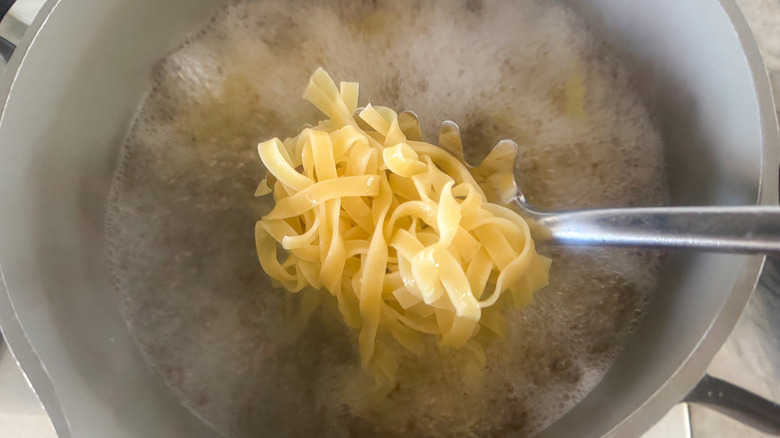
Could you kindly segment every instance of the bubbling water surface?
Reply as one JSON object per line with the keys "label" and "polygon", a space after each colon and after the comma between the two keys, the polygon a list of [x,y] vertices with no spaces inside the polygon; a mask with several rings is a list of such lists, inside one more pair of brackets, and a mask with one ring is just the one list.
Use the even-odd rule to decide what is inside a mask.
{"label": "bubbling water surface", "polygon": [[[399,110],[412,109],[420,116],[428,141],[434,142],[438,124],[451,118],[461,126],[469,159],[478,161],[499,139],[511,138],[520,144],[522,187],[530,202],[543,208],[656,205],[667,199],[660,136],[620,62],[571,10],[554,2],[469,0],[457,1],[369,1],[271,0],[233,4],[156,66],[155,83],[126,142],[113,184],[107,231],[112,263],[130,327],[148,362],[185,405],[220,432],[233,437],[273,436],[473,436],[530,435],[549,425],[582,399],[599,381],[627,339],[655,285],[659,253],[621,249],[542,249],[554,259],[550,285],[536,294],[536,304],[510,314],[508,339],[487,348],[487,365],[480,370],[468,352],[435,350],[419,357],[403,352],[397,388],[384,399],[371,394],[371,380],[360,369],[355,337],[331,315],[318,315],[300,333],[292,334],[298,299],[272,285],[257,262],[253,236],[254,222],[269,209],[268,200],[252,197],[263,172],[254,145],[267,138],[293,136],[300,125],[323,118],[300,96],[313,69],[322,65],[335,79],[361,82],[361,105],[370,102]],[[571,113],[567,90],[574,79],[585,89],[582,113]]]}

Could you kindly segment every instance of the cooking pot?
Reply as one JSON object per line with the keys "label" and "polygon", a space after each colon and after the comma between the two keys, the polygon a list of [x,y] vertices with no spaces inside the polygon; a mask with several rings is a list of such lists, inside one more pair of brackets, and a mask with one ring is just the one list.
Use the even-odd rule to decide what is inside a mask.
{"label": "cooking pot", "polygon": [[[151,82],[153,66],[229,0],[52,0],[47,3],[19,45],[0,79],[0,96],[4,102],[0,128],[0,267],[3,281],[0,292],[0,324],[9,345],[44,404],[60,437],[212,437],[218,434],[180,404],[145,363],[123,319],[105,255],[103,230],[109,187],[123,140]],[[780,139],[767,76],[749,29],[733,0],[573,0],[569,1],[617,51],[638,80],[639,89],[663,133],[673,205],[777,204]],[[660,275],[660,284],[632,338],[598,386],[577,406],[542,433],[543,437],[638,436],[690,392],[704,376],[704,371],[738,319],[756,283],[765,257],[676,251],[670,254]],[[700,388],[692,394],[705,398],[709,392]]]}

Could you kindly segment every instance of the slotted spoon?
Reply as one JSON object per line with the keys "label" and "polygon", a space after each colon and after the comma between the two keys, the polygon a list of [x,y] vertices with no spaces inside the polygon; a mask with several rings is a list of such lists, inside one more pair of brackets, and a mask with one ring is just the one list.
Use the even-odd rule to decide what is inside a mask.
{"label": "slotted spoon", "polygon": [[[529,223],[534,241],[539,245],[594,246],[662,248],[681,248],[730,253],[780,253],[780,206],[702,206],[678,207],[611,208],[556,212],[542,211],[530,205],[517,184],[516,165],[518,145],[510,140],[501,140],[477,168],[488,172],[513,174],[516,195],[511,198],[511,203]],[[439,134],[439,145],[465,163],[459,126],[450,120],[442,124]],[[412,111],[404,111],[398,116],[402,131],[415,138],[420,137],[421,130],[418,117]]]}

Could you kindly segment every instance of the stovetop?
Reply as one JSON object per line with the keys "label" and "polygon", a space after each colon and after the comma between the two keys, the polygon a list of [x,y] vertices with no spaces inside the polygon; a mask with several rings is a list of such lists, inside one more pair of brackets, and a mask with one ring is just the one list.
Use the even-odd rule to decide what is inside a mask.
{"label": "stovetop", "polygon": [[[707,370],[709,374],[734,383],[773,401],[780,401],[780,259],[769,259],[761,280],[738,324]],[[0,343],[0,429],[3,438],[56,438],[52,424],[6,345]],[[678,404],[656,426],[645,434],[643,438],[691,438],[728,437],[761,438],[769,436],[707,408],[694,405]],[[771,79],[775,101],[780,103],[780,0],[736,0],[744,13],[760,47]],[[26,24],[30,23],[45,0],[18,0],[10,12],[11,17],[0,23],[0,34],[12,40],[20,38]]]}

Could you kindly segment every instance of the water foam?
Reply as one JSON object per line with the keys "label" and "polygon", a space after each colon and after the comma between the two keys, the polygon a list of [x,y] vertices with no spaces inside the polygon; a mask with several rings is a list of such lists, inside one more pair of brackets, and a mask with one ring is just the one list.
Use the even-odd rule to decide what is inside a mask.
{"label": "water foam", "polygon": [[[124,297],[128,322],[149,363],[187,406],[225,435],[244,437],[271,430],[278,436],[490,436],[508,433],[533,434],[564,414],[596,385],[627,338],[655,284],[658,254],[631,250],[603,249],[545,251],[554,257],[551,285],[536,294],[536,305],[511,315],[508,339],[489,348],[486,369],[480,370],[465,352],[441,352],[402,360],[398,388],[386,399],[373,398],[359,366],[353,336],[332,319],[314,320],[294,343],[287,332],[297,302],[286,293],[271,287],[256,259],[252,225],[269,206],[251,195],[262,173],[253,145],[269,137],[294,135],[299,125],[319,119],[318,113],[299,97],[311,71],[322,65],[334,78],[361,82],[361,104],[372,102],[419,114],[429,141],[434,141],[439,122],[450,119],[461,125],[469,158],[477,160],[500,139],[511,138],[521,145],[523,190],[534,204],[547,208],[660,204],[666,199],[660,137],[621,65],[573,12],[553,2],[468,0],[455,2],[270,0],[233,4],[156,67],[156,83],[127,140],[113,186],[108,237],[117,286]],[[583,72],[585,118],[567,114],[565,88],[576,72]]]}

